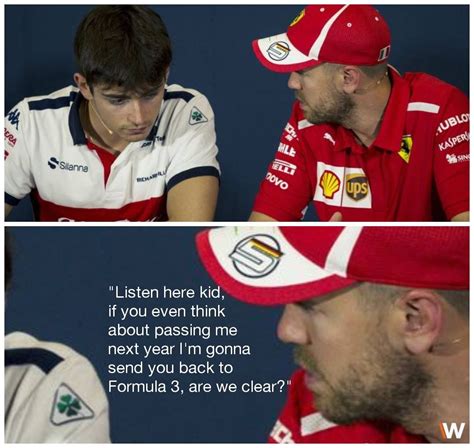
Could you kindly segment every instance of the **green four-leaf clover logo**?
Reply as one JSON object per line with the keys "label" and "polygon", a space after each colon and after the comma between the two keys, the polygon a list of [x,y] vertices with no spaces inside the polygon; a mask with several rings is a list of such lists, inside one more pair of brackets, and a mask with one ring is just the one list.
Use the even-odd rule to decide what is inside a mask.
{"label": "green four-leaf clover logo", "polygon": [[69,417],[77,415],[79,410],[81,410],[81,406],[80,402],[76,398],[69,394],[60,396],[60,400],[57,404],[58,411],[62,414],[67,413],[65,414]]}

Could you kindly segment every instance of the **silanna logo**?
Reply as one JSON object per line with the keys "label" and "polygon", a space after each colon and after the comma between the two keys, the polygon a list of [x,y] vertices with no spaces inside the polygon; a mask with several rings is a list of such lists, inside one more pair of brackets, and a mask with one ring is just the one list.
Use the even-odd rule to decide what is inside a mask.
{"label": "silanna logo", "polygon": [[54,170],[58,168],[61,170],[64,170],[74,172],[80,172],[87,173],[88,171],[88,166],[86,165],[73,164],[68,162],[58,160],[56,157],[51,157],[47,162],[49,167]]}

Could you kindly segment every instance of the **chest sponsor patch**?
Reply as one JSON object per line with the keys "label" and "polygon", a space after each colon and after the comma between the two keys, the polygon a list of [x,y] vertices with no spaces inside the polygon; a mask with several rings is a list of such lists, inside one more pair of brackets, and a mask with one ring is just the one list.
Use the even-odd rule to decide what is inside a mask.
{"label": "chest sponsor patch", "polygon": [[313,200],[322,202],[328,205],[358,208],[372,208],[372,200],[370,186],[366,175],[362,168],[354,168],[329,165],[322,162],[317,162],[316,173],[317,177],[316,189]]}
{"label": "chest sponsor patch", "polygon": [[329,170],[325,170],[323,173],[319,182],[319,186],[321,187],[323,196],[329,199],[333,199],[336,193],[340,190],[341,186],[341,180],[335,172]]}
{"label": "chest sponsor patch", "polygon": [[413,145],[413,140],[411,135],[404,135],[402,139],[400,151],[398,153],[403,160],[407,163],[409,163],[411,153]]}
{"label": "chest sponsor patch", "polygon": [[346,193],[349,197],[355,201],[359,201],[365,198],[369,192],[367,176],[359,174],[350,174],[346,175],[345,184]]}

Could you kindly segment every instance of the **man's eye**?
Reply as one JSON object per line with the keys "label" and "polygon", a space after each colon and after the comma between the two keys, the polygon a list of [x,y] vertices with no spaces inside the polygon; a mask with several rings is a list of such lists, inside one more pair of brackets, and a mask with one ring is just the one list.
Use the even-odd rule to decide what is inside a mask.
{"label": "man's eye", "polygon": [[298,303],[299,306],[306,311],[311,311],[316,309],[315,304],[310,301],[302,301]]}
{"label": "man's eye", "polygon": [[113,99],[111,98],[108,100],[110,104],[115,105],[120,105],[124,104],[126,100],[124,99],[118,98],[120,99]]}
{"label": "man's eye", "polygon": [[151,93],[144,96],[145,99],[148,100],[153,100],[157,95],[157,93],[155,92],[153,93]]}

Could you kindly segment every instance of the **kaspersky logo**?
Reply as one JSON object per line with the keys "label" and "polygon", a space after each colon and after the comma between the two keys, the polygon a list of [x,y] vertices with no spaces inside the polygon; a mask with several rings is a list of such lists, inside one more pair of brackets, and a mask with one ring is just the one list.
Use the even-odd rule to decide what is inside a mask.
{"label": "kaspersky logo", "polygon": [[51,157],[47,162],[49,167],[54,170],[58,168],[61,170],[71,171],[76,172],[82,172],[87,173],[88,171],[88,166],[86,165],[74,164],[68,162],[62,161],[61,161],[55,157]]}

